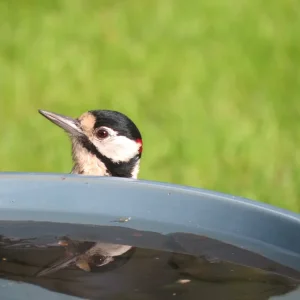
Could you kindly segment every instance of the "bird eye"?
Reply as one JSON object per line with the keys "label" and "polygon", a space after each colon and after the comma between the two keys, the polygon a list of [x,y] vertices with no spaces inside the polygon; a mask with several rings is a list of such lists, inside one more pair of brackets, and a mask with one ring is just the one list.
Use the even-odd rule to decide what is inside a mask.
{"label": "bird eye", "polygon": [[107,130],[103,129],[98,129],[100,130],[97,130],[96,134],[98,138],[103,139],[107,137],[108,137],[109,134]]}

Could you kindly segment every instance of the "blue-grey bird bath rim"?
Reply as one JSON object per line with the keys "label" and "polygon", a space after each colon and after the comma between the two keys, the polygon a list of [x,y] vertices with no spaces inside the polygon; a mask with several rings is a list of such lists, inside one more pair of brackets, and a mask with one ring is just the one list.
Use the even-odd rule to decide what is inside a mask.
{"label": "blue-grey bird bath rim", "polygon": [[[83,231],[74,232],[74,237],[79,239],[96,240],[95,231],[89,231],[94,226],[119,226],[144,231],[149,231],[164,234],[170,234],[176,232],[190,233],[205,236],[243,248],[262,255],[266,257],[300,272],[300,215],[272,206],[242,198],[202,189],[164,183],[140,180],[106,177],[96,177],[65,174],[27,173],[0,173],[0,222],[10,225],[0,227],[0,235],[9,236],[28,237],[28,233],[23,226],[27,221],[36,236],[45,234],[44,228],[36,225],[42,222],[83,226],[90,225]],[[113,222],[123,219],[127,222]]]}

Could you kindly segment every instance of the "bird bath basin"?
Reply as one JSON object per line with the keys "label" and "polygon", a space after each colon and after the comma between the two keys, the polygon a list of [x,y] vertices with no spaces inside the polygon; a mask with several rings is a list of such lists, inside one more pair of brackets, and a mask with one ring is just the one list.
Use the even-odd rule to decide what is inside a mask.
{"label": "bird bath basin", "polygon": [[[300,216],[268,205],[224,194],[182,186],[148,181],[107,177],[92,177],[56,174],[0,173],[0,299],[143,299],[259,299],[277,299],[285,300],[300,299]],[[129,245],[135,247],[105,266],[92,268],[91,272],[83,271],[73,265],[45,276],[36,276],[37,272],[44,268],[56,259],[65,255],[65,249],[57,244],[58,240],[65,236],[83,245],[98,241]]]}

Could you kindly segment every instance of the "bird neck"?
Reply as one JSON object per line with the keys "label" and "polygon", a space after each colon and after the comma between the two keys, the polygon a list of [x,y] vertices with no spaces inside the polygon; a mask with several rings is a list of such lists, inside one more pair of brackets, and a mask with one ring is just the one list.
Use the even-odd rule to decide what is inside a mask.
{"label": "bird neck", "polygon": [[73,174],[77,174],[95,176],[105,176],[124,177],[137,179],[140,165],[140,157],[133,157],[130,161],[126,162],[115,163],[110,160],[99,153],[96,149],[91,149],[85,145],[73,139],[72,144],[72,156],[74,164],[71,173]]}

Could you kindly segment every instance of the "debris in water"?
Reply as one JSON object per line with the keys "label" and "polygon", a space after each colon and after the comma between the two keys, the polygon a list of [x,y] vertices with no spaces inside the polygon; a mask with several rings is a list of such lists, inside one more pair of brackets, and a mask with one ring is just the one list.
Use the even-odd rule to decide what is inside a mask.
{"label": "debris in water", "polygon": [[120,218],[116,220],[112,221],[113,222],[119,222],[120,223],[127,222],[132,219],[130,218],[132,217],[123,217],[125,218]]}
{"label": "debris in water", "polygon": [[192,280],[188,279],[179,279],[177,282],[177,283],[184,284],[188,283]]}
{"label": "debris in water", "polygon": [[68,241],[64,240],[59,240],[58,243],[58,245],[66,247],[69,245]]}

